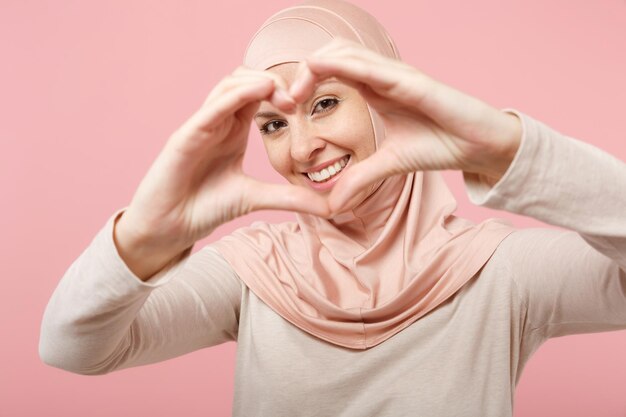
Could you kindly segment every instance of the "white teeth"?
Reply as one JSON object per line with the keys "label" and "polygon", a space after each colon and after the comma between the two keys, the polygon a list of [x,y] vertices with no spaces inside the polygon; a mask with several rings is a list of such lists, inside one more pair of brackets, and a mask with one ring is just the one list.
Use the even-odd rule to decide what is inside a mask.
{"label": "white teeth", "polygon": [[312,172],[307,173],[308,176],[312,181],[319,182],[327,181],[326,180],[340,172],[346,165],[349,159],[349,156],[347,156],[342,159],[334,164],[327,167],[318,172]]}

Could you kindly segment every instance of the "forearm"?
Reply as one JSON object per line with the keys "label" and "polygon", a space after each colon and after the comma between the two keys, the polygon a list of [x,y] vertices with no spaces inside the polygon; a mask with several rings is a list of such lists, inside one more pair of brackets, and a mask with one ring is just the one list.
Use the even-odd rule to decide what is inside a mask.
{"label": "forearm", "polygon": [[130,327],[137,313],[156,284],[145,283],[133,277],[117,255],[112,239],[112,223],[117,214],[109,218],[105,227],[98,232],[90,244],[71,265],[60,280],[47,305],[42,320],[39,347],[40,357],[46,364],[80,374],[100,374],[116,367],[116,361],[120,361],[130,343]]}
{"label": "forearm", "polygon": [[120,369],[161,361],[199,349],[236,339],[239,305],[241,298],[241,283],[229,264],[215,251],[208,248],[190,256],[192,246],[185,250],[179,260],[174,259],[147,281],[140,280],[121,259],[113,241],[113,222],[122,213],[119,209],[96,235],[90,244],[68,269],[58,284],[45,309],[40,331],[39,354],[43,362],[51,366],[79,374],[94,375],[104,374]]}
{"label": "forearm", "polygon": [[470,199],[473,203],[532,217],[544,222],[576,231],[596,249],[616,261],[622,268],[626,269],[626,175],[626,164],[612,155],[589,144],[562,134],[528,116],[524,116],[522,141],[511,165],[496,184],[487,184],[476,174],[464,172],[463,175]]}

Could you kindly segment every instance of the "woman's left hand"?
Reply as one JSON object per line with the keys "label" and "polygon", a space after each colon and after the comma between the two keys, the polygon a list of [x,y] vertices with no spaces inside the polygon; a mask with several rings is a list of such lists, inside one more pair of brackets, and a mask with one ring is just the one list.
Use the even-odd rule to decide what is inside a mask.
{"label": "woman's left hand", "polygon": [[386,177],[418,171],[451,169],[476,173],[491,184],[495,184],[509,166],[520,144],[522,131],[521,122],[516,115],[498,110],[477,99],[436,81],[403,61],[383,56],[357,43],[344,39],[336,38],[300,63],[289,93],[300,104],[311,95],[317,83],[326,78],[333,77],[359,90],[364,99],[377,111],[384,121],[386,136],[374,154],[353,166],[335,185],[329,197],[329,206],[333,212],[339,212],[348,206],[361,190]]}

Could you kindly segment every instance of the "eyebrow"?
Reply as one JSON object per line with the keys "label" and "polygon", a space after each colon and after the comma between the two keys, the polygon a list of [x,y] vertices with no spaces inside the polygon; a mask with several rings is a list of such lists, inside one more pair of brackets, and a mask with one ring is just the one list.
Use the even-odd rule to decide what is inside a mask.
{"label": "eyebrow", "polygon": [[[279,117],[280,115],[276,113],[269,111],[267,112],[259,112],[255,114],[253,118],[255,119],[260,118],[266,118]],[[327,79],[319,83],[315,91],[315,92],[321,87],[324,85],[335,83],[340,83],[340,81],[336,79],[332,78],[331,79]]]}

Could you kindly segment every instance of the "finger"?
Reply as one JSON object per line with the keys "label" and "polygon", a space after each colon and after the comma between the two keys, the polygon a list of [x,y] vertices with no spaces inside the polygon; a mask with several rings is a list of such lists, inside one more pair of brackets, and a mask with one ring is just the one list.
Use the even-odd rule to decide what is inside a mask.
{"label": "finger", "polygon": [[328,202],[331,212],[338,213],[351,206],[356,200],[361,192],[366,190],[377,182],[383,179],[397,174],[402,172],[402,168],[398,167],[393,158],[385,149],[381,149],[365,159],[349,167],[334,186],[328,197]]}
{"label": "finger", "polygon": [[209,105],[217,99],[232,90],[243,85],[256,83],[260,81],[268,83],[267,82],[268,77],[260,77],[257,75],[230,75],[223,78],[211,91],[204,101],[203,105]]}
{"label": "finger", "polygon": [[310,91],[311,85],[325,78],[335,76],[349,83],[353,82],[368,85],[374,89],[380,89],[387,90],[395,87],[399,78],[398,71],[407,69],[407,65],[401,61],[383,56],[361,45],[342,39],[335,39],[331,44],[321,48],[301,63],[296,74],[296,80],[290,88],[290,94],[298,101],[305,99]]}
{"label": "finger", "polygon": [[288,91],[289,95],[298,103],[301,103],[307,100],[312,94],[317,83],[323,79],[319,76],[311,71],[306,61],[301,61],[298,65],[294,79]]}
{"label": "finger", "polygon": [[324,196],[302,186],[298,186],[290,184],[273,184],[261,182],[254,179],[250,179],[250,187],[248,193],[252,210],[261,210],[265,209],[294,211],[311,214],[322,217],[328,217],[330,212],[326,198]]}
{"label": "finger", "polygon": [[285,79],[278,74],[268,71],[263,71],[257,70],[244,66],[239,66],[233,74],[244,76],[265,77],[272,79],[274,82],[276,87],[272,96],[268,100],[275,106],[281,110],[286,111],[290,111],[294,109],[296,104],[292,97],[288,93],[288,87]]}
{"label": "finger", "polygon": [[[365,84],[377,93],[415,108],[427,115],[441,126],[444,126],[458,136],[477,139],[486,136],[495,138],[494,132],[500,132],[502,126],[496,122],[505,120],[500,115],[500,111],[477,98],[435,80],[405,62],[380,55],[369,49],[349,41],[341,41],[333,48],[313,54],[307,61],[308,70],[312,72],[318,80],[334,75],[338,78],[355,81]],[[299,92],[294,91],[292,96],[297,97]]]}
{"label": "finger", "polygon": [[[206,103],[190,118],[188,122],[192,127],[196,127],[204,129],[210,129],[222,123],[224,119],[231,116],[244,107],[267,98],[272,92],[274,88],[274,83],[268,78],[259,77],[233,87],[221,95]],[[254,104],[258,107],[258,102]]]}
{"label": "finger", "polygon": [[323,74],[314,73],[307,64],[307,61],[302,61],[296,71],[295,81],[290,87],[288,93],[294,99],[296,103],[301,103],[307,100],[313,93],[318,83],[329,78],[334,78],[351,87],[356,89],[364,95],[368,93],[368,89],[366,85],[356,81],[338,76],[331,73]]}
{"label": "finger", "polygon": [[291,112],[295,107],[295,101],[287,94],[287,86],[285,80],[276,74],[254,70],[244,69],[243,70],[237,69],[233,74],[222,79],[218,85],[217,84],[204,101],[204,105],[208,104],[242,84],[253,82],[257,80],[271,79],[274,83],[275,87],[272,93],[269,97],[264,98],[282,111]]}
{"label": "finger", "polygon": [[294,81],[290,87],[288,93],[297,103],[301,103],[307,100],[313,93],[318,83],[330,78],[334,78],[343,83],[357,90],[363,94],[371,93],[372,90],[366,85],[358,81],[335,74],[331,72],[323,73],[319,73],[312,71],[308,65],[308,61],[306,60],[300,63],[298,68],[294,77]]}
{"label": "finger", "polygon": [[348,54],[312,56],[306,60],[306,68],[302,68],[302,77],[293,83],[289,91],[297,102],[304,100],[313,92],[316,83],[333,75],[344,82],[362,84],[358,91],[376,107],[377,103],[367,89],[392,101],[406,105],[408,109],[414,109],[424,114],[441,126],[458,136],[479,140],[485,137],[497,139],[495,132],[502,132],[502,124],[497,122],[504,121],[499,110],[478,99],[437,81],[405,63],[382,56],[374,57],[376,53],[372,51],[356,50]]}

